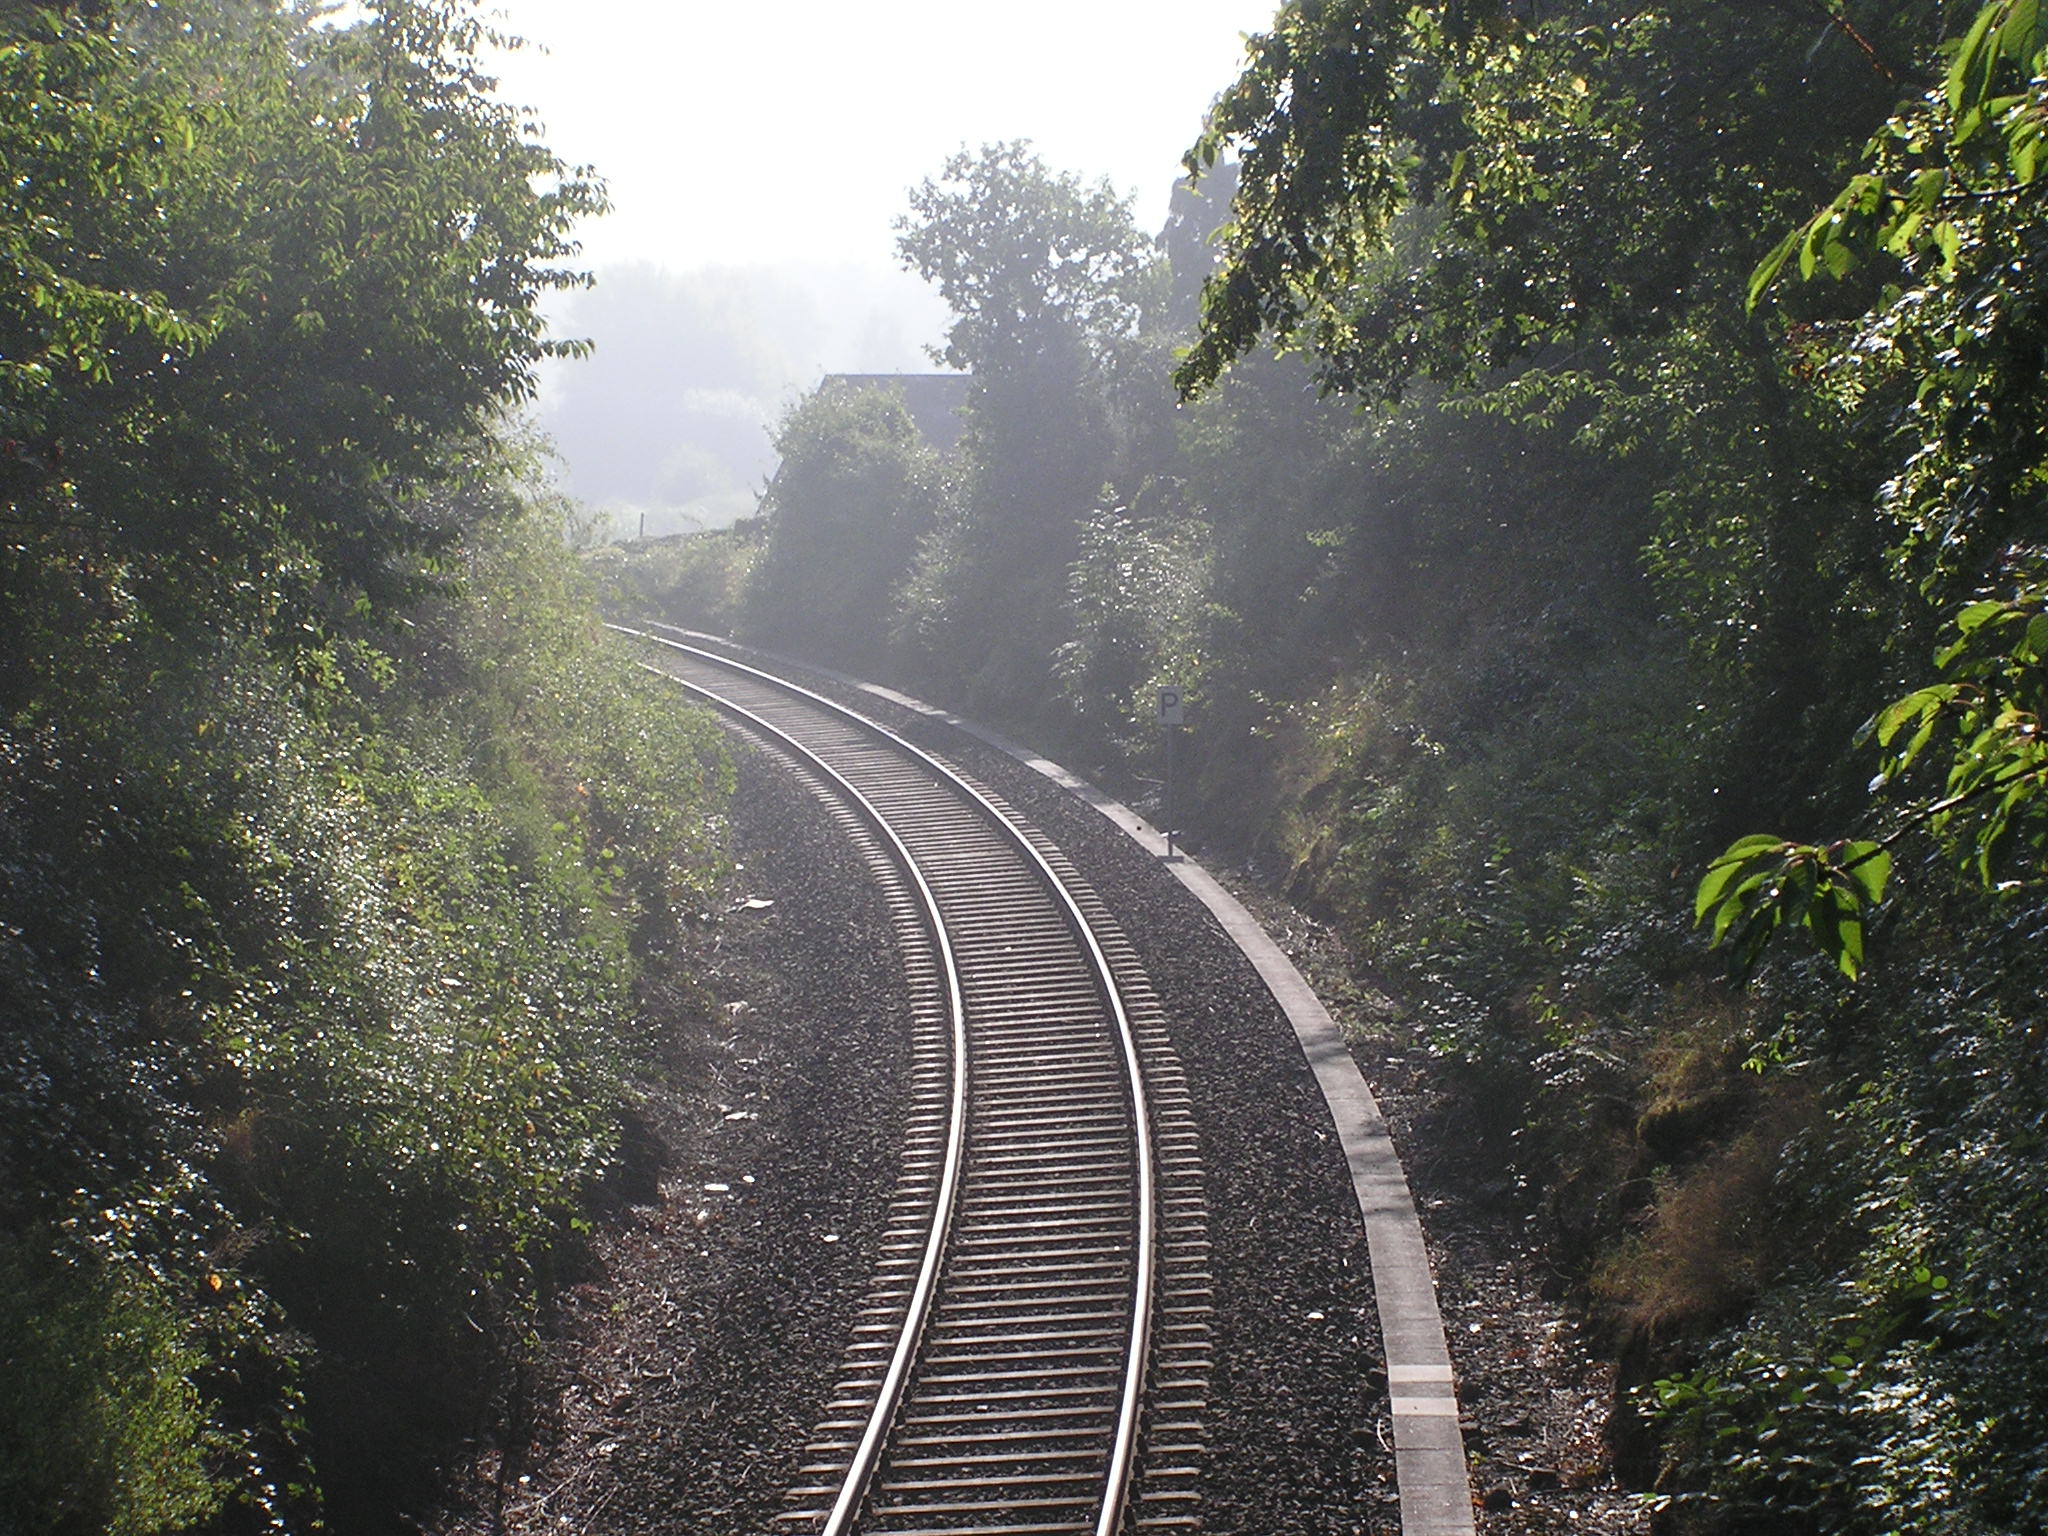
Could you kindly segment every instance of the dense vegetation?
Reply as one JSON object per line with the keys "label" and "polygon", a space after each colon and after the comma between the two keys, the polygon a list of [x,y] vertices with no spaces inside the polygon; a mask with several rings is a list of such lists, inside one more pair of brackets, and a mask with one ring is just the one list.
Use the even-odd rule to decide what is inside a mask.
{"label": "dense vegetation", "polygon": [[[804,532],[819,464],[858,461],[861,492],[901,483],[917,500],[872,515],[892,540],[931,520],[893,580],[883,665],[955,702],[1020,724],[1123,784],[1158,774],[1150,693],[1168,680],[1188,689],[1199,834],[1276,860],[1399,1002],[1410,1047],[1463,1087],[1470,1127],[1510,1164],[1623,1368],[1613,1449],[1668,1531],[2021,1532],[2048,1529],[2041,845],[2047,328],[2040,297],[2048,22],[2031,0],[1575,4],[1289,0],[1219,101],[1157,243],[1139,237],[1109,192],[1039,165],[1022,145],[960,157],[913,196],[900,252],[937,282],[960,318],[945,357],[976,372],[963,451],[934,510],[931,469],[886,404],[810,401],[761,525],[670,561],[625,560],[644,599],[832,655],[777,592],[806,591],[806,625],[876,572],[830,564],[836,545]],[[862,611],[847,654],[871,655],[881,618]]]}
{"label": "dense vegetation", "polygon": [[549,352],[534,301],[565,282],[570,222],[602,204],[596,184],[558,164],[480,70],[481,29],[455,0],[387,0],[345,26],[276,0],[173,0],[55,12],[0,5],[0,260],[0,1142],[0,1530],[34,1532],[389,1528],[431,1498],[437,1457],[516,1411],[533,1323],[621,1149],[637,1083],[663,1066],[662,1017],[689,1014],[685,978],[644,962],[715,878],[723,761],[710,728],[680,726],[600,640],[567,522],[503,421]]}

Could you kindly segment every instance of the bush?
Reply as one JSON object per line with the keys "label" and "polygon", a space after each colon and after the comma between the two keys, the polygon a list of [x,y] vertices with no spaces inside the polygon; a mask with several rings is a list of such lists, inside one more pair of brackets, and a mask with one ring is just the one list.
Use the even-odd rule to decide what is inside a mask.
{"label": "bush", "polygon": [[873,669],[882,662],[895,599],[918,545],[934,527],[950,493],[939,456],[922,438],[900,395],[886,388],[853,390],[825,385],[791,407],[775,436],[780,463],[762,501],[766,542],[747,589],[743,634],[771,645],[817,655],[849,670]]}
{"label": "bush", "polygon": [[[22,1462],[46,1482],[144,1486],[122,1467],[168,1435],[201,1445],[213,1482],[168,1469],[156,1507],[198,1510],[199,1487],[278,1514],[316,1509],[315,1472],[333,1517],[356,1522],[424,1493],[442,1447],[477,1430],[516,1369],[582,1211],[615,1162],[633,1085],[659,1069],[659,1043],[638,991],[639,953],[673,939],[718,875],[717,806],[730,781],[719,734],[604,643],[554,509],[505,484],[463,541],[464,585],[418,607],[384,647],[369,633],[288,662],[258,644],[223,641],[197,656],[139,643],[119,670],[79,656],[70,699],[0,737],[0,859],[10,876],[0,910],[12,940],[0,960],[8,1049],[0,1059],[0,1231],[20,1254],[60,1227],[91,1238],[82,1300],[44,1277],[17,1296],[11,1328],[45,1350],[109,1318],[137,1342],[70,1419],[26,1420]],[[147,1446],[89,1428],[132,1408]],[[201,1297],[201,1327],[168,1303]]]}
{"label": "bush", "polygon": [[589,552],[586,564],[603,591],[605,606],[614,617],[629,623],[653,617],[687,628],[723,635],[733,634],[740,624],[753,571],[761,556],[762,522],[753,519],[735,523],[730,529],[606,546]]}
{"label": "bush", "polygon": [[61,1251],[58,1234],[42,1227],[17,1236],[0,1236],[0,1487],[11,1530],[130,1536],[185,1529],[217,1514],[230,1491],[218,1473],[222,1437],[212,1423],[212,1408],[194,1384],[205,1358],[184,1313],[139,1266]]}

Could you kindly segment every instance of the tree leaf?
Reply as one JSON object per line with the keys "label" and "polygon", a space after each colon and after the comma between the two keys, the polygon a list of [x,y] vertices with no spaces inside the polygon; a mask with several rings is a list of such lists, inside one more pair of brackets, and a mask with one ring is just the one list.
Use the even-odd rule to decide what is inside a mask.
{"label": "tree leaf", "polygon": [[1865,903],[1874,906],[1881,901],[1893,866],[1893,856],[1882,845],[1872,842],[1850,842],[1844,847],[1841,868],[1843,874],[1853,881]]}
{"label": "tree leaf", "polygon": [[1806,226],[1792,229],[1752,272],[1747,287],[1746,308],[1753,312],[1764,293],[1777,278],[1795,250],[1800,248],[1807,232]]}
{"label": "tree leaf", "polygon": [[1781,838],[1761,834],[1743,837],[1711,863],[1695,892],[1695,924],[1703,921],[1709,909],[1728,895],[1745,870],[1761,855],[1779,851],[1788,846]]}
{"label": "tree leaf", "polygon": [[1988,622],[2009,611],[2011,605],[2003,601],[1988,600],[1968,604],[1956,615],[1955,628],[1963,635],[1971,634]]}
{"label": "tree leaf", "polygon": [[[2001,12],[2007,9],[2008,0],[1993,0],[1982,8],[1958,48],[1947,75],[1945,87],[1950,109],[1961,116],[1973,91],[1973,77],[1987,76],[1995,55],[1994,32],[2001,22]],[[1967,140],[1968,132],[1959,132],[1952,142],[1959,145]]]}
{"label": "tree leaf", "polygon": [[1935,684],[1917,690],[1885,707],[1864,728],[1863,736],[1874,734],[1880,747],[1889,747],[1900,730],[1910,721],[1921,721],[1954,699],[1960,690],[1956,684]]}

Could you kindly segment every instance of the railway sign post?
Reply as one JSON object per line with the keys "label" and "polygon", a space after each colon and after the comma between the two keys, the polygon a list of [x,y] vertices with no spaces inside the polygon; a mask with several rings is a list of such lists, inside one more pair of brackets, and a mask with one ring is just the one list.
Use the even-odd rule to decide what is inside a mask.
{"label": "railway sign post", "polygon": [[1174,758],[1175,740],[1184,722],[1185,705],[1184,690],[1178,686],[1164,686],[1157,691],[1157,718],[1165,733],[1165,777],[1161,820],[1164,832],[1166,857],[1170,860],[1174,855]]}

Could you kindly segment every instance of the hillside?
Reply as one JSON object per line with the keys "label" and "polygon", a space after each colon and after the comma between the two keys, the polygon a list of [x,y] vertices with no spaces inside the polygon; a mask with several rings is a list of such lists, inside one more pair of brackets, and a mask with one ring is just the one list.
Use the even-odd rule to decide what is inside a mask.
{"label": "hillside", "polygon": [[675,1071],[703,1011],[674,943],[722,867],[717,820],[731,773],[714,730],[685,719],[601,643],[567,507],[543,487],[509,418],[548,353],[535,297],[568,282],[566,232],[603,194],[559,165],[478,72],[476,23],[460,5],[399,1],[343,27],[261,0],[215,6],[0,8],[0,148],[11,190],[0,220],[0,650],[0,1528],[12,1533],[390,1529],[432,1500],[450,1448],[519,1414],[536,1326],[623,1162],[645,1085]]}

